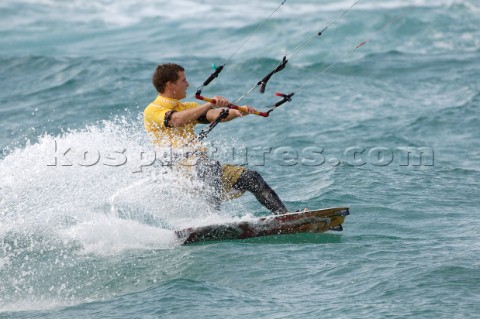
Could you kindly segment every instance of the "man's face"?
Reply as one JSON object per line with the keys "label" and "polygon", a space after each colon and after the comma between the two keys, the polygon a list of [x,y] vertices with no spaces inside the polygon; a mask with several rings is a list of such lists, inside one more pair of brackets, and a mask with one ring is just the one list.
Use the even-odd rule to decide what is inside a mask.
{"label": "man's face", "polygon": [[175,96],[175,98],[179,100],[185,98],[187,94],[187,89],[189,86],[189,84],[183,71],[179,71],[178,73],[179,77],[177,81],[172,83],[173,85],[173,89]]}

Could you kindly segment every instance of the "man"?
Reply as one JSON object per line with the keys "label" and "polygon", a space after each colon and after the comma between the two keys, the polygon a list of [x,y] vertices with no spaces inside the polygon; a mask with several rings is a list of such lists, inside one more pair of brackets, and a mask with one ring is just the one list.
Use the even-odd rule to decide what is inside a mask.
{"label": "man", "polygon": [[[144,112],[144,124],[147,131],[151,134],[155,144],[162,146],[170,146],[176,149],[188,149],[195,159],[194,174],[207,185],[210,190],[207,195],[208,202],[218,211],[222,199],[227,199],[241,195],[246,191],[250,191],[264,207],[276,214],[286,213],[287,209],[278,196],[256,171],[246,169],[240,166],[224,165],[210,159],[205,155],[197,153],[202,147],[198,140],[193,127],[197,124],[207,124],[217,119],[223,109],[229,105],[229,101],[222,97],[215,96],[216,104],[206,103],[201,105],[194,102],[179,102],[185,98],[189,84],[185,75],[185,69],[178,64],[168,63],[158,65],[152,77],[153,84],[159,94],[155,100],[147,106]],[[247,106],[248,112],[242,112],[238,110],[230,109],[228,115],[223,121],[229,121],[248,114],[254,110]]]}

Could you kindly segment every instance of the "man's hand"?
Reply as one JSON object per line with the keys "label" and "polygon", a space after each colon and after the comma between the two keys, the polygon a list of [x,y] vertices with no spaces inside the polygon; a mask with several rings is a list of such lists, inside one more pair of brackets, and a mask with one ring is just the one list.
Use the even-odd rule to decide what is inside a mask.
{"label": "man's hand", "polygon": [[244,116],[251,114],[253,114],[255,111],[256,110],[251,107],[246,105],[242,106],[241,105],[242,110],[232,109],[230,109],[231,119]]}
{"label": "man's hand", "polygon": [[[210,109],[214,108],[216,110],[210,110],[206,115],[208,121],[212,122],[217,118],[221,111],[221,109],[231,106],[231,104],[228,100],[223,97],[219,96],[214,96],[213,98],[216,102],[215,104],[209,103],[205,104],[210,107]],[[248,105],[240,106],[241,110],[229,108],[229,113],[227,117],[222,121],[229,121],[239,117],[242,117],[251,114],[253,114],[257,111]]]}
{"label": "man's hand", "polygon": [[227,107],[231,104],[226,98],[219,96],[215,96],[212,98],[216,100],[215,107],[219,108],[220,107]]}
{"label": "man's hand", "polygon": [[250,106],[246,105],[245,105],[241,107],[247,109],[245,110],[239,111],[243,114],[242,115],[254,114],[255,113],[255,109]]}

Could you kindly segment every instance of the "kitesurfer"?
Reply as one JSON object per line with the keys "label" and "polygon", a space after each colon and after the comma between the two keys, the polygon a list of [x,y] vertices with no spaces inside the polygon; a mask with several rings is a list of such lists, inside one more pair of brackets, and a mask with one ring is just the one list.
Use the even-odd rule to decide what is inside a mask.
{"label": "kitesurfer", "polygon": [[[207,189],[206,193],[208,202],[213,208],[218,210],[222,200],[240,196],[246,191],[251,192],[261,204],[275,214],[287,213],[287,209],[276,193],[264,180],[258,172],[243,167],[226,164],[221,165],[218,161],[212,159],[207,156],[203,145],[198,140],[194,130],[195,124],[207,124],[216,120],[220,114],[230,103],[226,98],[215,96],[216,103],[199,104],[194,102],[179,102],[185,98],[189,84],[186,77],[184,68],[178,64],[166,63],[157,66],[152,77],[152,82],[158,93],[156,99],[145,108],[144,115],[144,122],[145,128],[151,135],[155,144],[160,146],[173,148],[187,154],[186,158],[176,164],[185,167],[203,182]],[[228,109],[228,115],[221,121],[229,121],[252,113],[254,109],[248,106],[243,107],[248,111],[242,111],[234,109]]]}

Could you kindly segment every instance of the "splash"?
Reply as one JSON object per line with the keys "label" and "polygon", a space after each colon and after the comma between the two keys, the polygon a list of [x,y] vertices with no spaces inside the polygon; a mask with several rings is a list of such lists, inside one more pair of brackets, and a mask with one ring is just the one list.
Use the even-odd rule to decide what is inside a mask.
{"label": "splash", "polygon": [[[0,205],[0,216],[2,220],[0,234],[4,235],[10,232],[22,230],[27,233],[42,232],[50,233],[63,238],[79,240],[83,247],[82,238],[86,238],[85,229],[92,228],[92,234],[95,238],[99,236],[93,227],[84,226],[102,224],[107,231],[101,232],[105,236],[109,235],[108,228],[117,233],[124,227],[130,229],[138,227],[143,231],[146,226],[155,229],[172,230],[205,217],[211,213],[206,207],[201,195],[190,190],[199,188],[198,182],[194,181],[164,165],[157,157],[158,151],[154,150],[147,136],[137,120],[131,121],[125,118],[120,118],[113,121],[104,121],[101,125],[88,127],[83,130],[70,131],[58,136],[45,135],[40,138],[38,143],[14,150],[0,162],[0,175],[2,194]],[[150,240],[139,240],[153,244],[155,236],[149,236]],[[74,234],[77,227],[82,235]],[[127,240],[136,247],[138,242]],[[162,243],[162,236],[158,236],[158,243]],[[123,250],[112,246],[113,251]],[[89,238],[86,243],[92,242]]]}
{"label": "splash", "polygon": [[[41,304],[48,300],[54,306],[59,300],[64,304],[105,295],[113,291],[102,287],[102,282],[113,280],[107,270],[121,267],[116,258],[127,258],[136,251],[171,251],[180,245],[174,233],[175,229],[225,220],[228,216],[221,217],[208,209],[203,196],[194,190],[199,188],[199,184],[161,164],[151,155],[155,153],[139,119],[131,120],[123,117],[79,130],[66,132],[58,136],[45,135],[40,137],[38,143],[15,149],[0,161],[0,283],[0,309],[8,309],[14,302],[23,301],[27,304]],[[91,276],[98,268],[105,273]],[[170,267],[169,262],[162,267]],[[85,277],[90,279],[83,283]]]}

